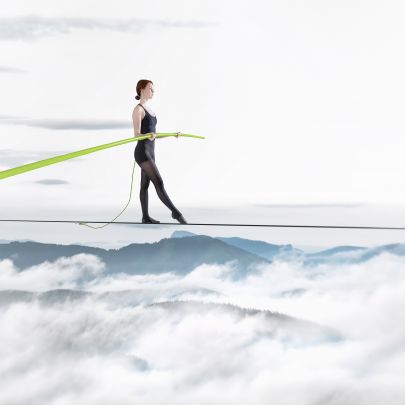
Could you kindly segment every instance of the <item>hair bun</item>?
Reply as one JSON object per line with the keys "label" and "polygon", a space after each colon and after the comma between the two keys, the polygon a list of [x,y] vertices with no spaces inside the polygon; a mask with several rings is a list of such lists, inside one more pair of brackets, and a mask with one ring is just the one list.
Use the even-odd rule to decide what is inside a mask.
{"label": "hair bun", "polygon": [[138,95],[134,98],[137,100],[141,99],[140,98]]}

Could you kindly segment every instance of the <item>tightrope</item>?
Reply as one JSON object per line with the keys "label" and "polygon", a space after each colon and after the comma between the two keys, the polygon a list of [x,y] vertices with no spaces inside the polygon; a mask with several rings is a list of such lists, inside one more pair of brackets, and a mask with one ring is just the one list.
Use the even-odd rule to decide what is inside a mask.
{"label": "tightrope", "polygon": [[0,219],[0,222],[20,222],[43,223],[64,223],[81,224],[85,223],[90,224],[102,224],[133,225],[157,226],[166,225],[173,225],[177,226],[181,225],[198,226],[210,226],[225,227],[229,226],[240,227],[258,227],[281,228],[302,228],[325,229],[342,229],[365,230],[405,230],[405,227],[374,226],[359,226],[337,225],[308,225],[286,224],[263,224],[235,223],[190,223],[184,224],[169,222],[161,222],[157,224],[145,224],[141,222],[123,221],[112,222],[100,221],[96,221],[58,220],[42,220],[20,219]]}

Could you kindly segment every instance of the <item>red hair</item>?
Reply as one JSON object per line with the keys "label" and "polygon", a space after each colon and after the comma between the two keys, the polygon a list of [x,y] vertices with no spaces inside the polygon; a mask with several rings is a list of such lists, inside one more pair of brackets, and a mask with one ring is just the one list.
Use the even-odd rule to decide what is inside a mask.
{"label": "red hair", "polygon": [[149,82],[150,83],[154,84],[153,83],[151,80],[144,79],[140,79],[142,80],[139,80],[136,86],[137,97],[136,95],[135,99],[138,100],[140,99],[141,90],[145,88]]}

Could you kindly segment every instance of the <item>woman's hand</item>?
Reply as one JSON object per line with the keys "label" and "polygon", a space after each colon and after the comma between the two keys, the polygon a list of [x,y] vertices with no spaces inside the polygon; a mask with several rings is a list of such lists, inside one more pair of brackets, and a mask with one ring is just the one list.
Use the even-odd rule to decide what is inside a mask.
{"label": "woman's hand", "polygon": [[176,136],[177,139],[181,133],[182,132],[177,132],[175,136]]}
{"label": "woman's hand", "polygon": [[156,133],[152,132],[151,134],[150,132],[150,139],[153,140],[156,138]]}

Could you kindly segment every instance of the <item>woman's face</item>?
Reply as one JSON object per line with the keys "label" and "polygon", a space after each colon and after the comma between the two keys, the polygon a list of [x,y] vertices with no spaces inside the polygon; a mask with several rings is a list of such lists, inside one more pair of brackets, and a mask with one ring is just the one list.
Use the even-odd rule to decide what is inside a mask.
{"label": "woman's face", "polygon": [[144,89],[142,89],[143,94],[143,98],[147,99],[151,99],[153,97],[154,91],[153,84],[149,82]]}

